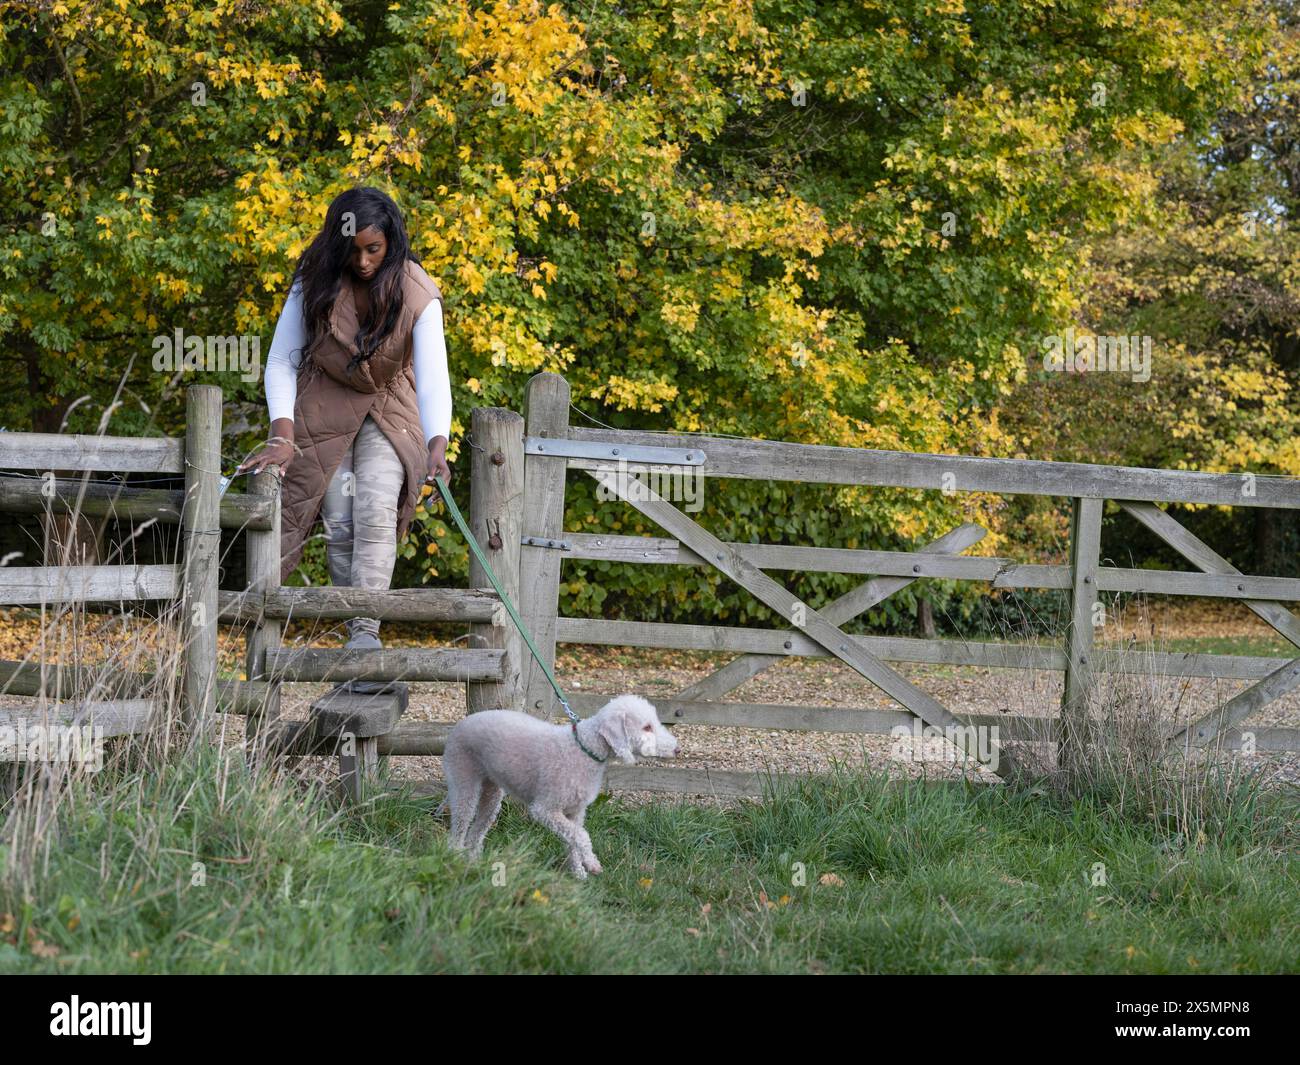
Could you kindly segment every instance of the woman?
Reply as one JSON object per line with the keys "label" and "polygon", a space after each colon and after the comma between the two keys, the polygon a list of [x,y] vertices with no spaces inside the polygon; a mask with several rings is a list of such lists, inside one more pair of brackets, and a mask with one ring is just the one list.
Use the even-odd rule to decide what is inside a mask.
{"label": "woman", "polygon": [[[389,197],[373,188],[354,188],[331,202],[322,229],[301,257],[268,354],[264,383],[273,433],[263,448],[236,472],[278,467],[281,475],[281,584],[294,569],[318,514],[324,522],[329,576],[335,585],[387,590],[395,563],[397,542],[407,531],[424,486],[436,476],[451,479],[446,456],[451,420],[451,399],[439,290],[412,255],[400,211]],[[377,618],[348,620],[348,649],[379,649]],[[358,690],[384,685],[352,685]]]}

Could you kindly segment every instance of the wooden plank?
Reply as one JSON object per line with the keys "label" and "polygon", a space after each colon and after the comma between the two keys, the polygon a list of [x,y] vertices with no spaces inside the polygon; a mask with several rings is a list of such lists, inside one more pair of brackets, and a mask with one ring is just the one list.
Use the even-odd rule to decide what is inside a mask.
{"label": "wooden plank", "polygon": [[[992,581],[1013,565],[1008,560],[997,558],[956,558],[932,557],[934,553],[788,546],[724,542],[728,549],[760,569],[872,574],[913,578],[929,577]],[[562,557],[652,564],[706,566],[708,562],[675,539],[666,538],[565,532],[562,537],[572,546]]]}
{"label": "wooden plank", "polygon": [[169,565],[133,565],[124,566],[0,567],[0,605],[83,602],[90,600],[131,601],[174,598],[179,590],[179,579],[176,567]]}
{"label": "wooden plank", "polygon": [[[560,643],[771,654],[805,657],[828,657],[828,653],[811,639],[782,630],[683,625],[657,622],[625,622],[560,617],[556,627]],[[966,667],[1030,669],[1064,671],[1066,653],[1058,647],[1021,643],[887,637],[853,636],[853,640],[886,661]],[[1105,651],[1097,651],[1095,664],[1099,672],[1252,680],[1259,679],[1290,660],[1281,658],[1174,652]]]}
{"label": "wooden plank", "polygon": [[217,705],[221,712],[239,715],[266,715],[268,720],[274,719],[274,712],[278,712],[280,695],[280,684],[261,680],[217,679]]}
{"label": "wooden plank", "polygon": [[[0,477],[0,512],[27,514],[43,514],[48,510],[63,513],[75,510],[84,515],[139,523],[153,519],[166,524],[180,523],[184,494],[182,489],[149,489],[126,484],[83,482],[79,479],[49,479]],[[228,492],[220,501],[220,524],[223,529],[267,529],[270,521],[270,501],[239,493]]]}
{"label": "wooden plank", "polygon": [[260,618],[277,619],[346,619],[354,617],[374,617],[384,621],[470,622],[494,623],[501,620],[504,612],[495,591],[490,588],[413,588],[374,590],[345,586],[298,587],[276,586],[264,592],[219,592],[220,616],[222,622],[256,621]]}
{"label": "wooden plank", "polygon": [[[918,552],[876,551],[724,542],[727,547],[760,569],[867,574],[984,581],[999,589],[1024,588],[1071,589],[1069,566],[1025,564],[998,557],[917,558]],[[1102,566],[1097,573],[1097,590],[1104,591],[1241,599],[1256,598],[1300,602],[1300,579],[1122,568]],[[564,532],[563,537],[572,547],[562,553],[565,559],[587,559],[641,564],[706,566],[707,562],[678,541],[671,538]]]}
{"label": "wooden plank", "polygon": [[[573,427],[567,432],[570,439],[615,444],[704,449],[708,457],[702,469],[704,476],[751,479],[1056,496],[1071,498],[1123,499],[1300,509],[1300,480],[1281,476],[1256,476],[1254,496],[1242,496],[1242,479],[1238,475],[1043,461],[936,455],[694,435]],[[569,459],[569,468],[589,470],[609,469],[608,460]],[[667,472],[681,467],[648,467]]]}
{"label": "wooden plank", "polygon": [[501,677],[504,666],[504,651],[498,649],[426,648],[384,648],[379,650],[307,649],[267,649],[266,656],[267,670],[270,677],[284,682],[366,680],[439,681],[464,681],[468,679],[493,679]]}
{"label": "wooden plank", "polygon": [[[705,557],[722,573],[781,615],[927,723],[939,728],[960,727],[958,720],[933,698],[865,650],[815,610],[800,602],[786,589],[737,555],[728,552],[722,542],[657,495],[647,484],[634,479],[626,481],[613,471],[592,471],[592,475],[609,490]],[[997,744],[989,743],[987,766],[1002,777],[1015,772],[1014,760]],[[980,757],[979,745],[967,743],[968,735],[961,733],[963,748],[974,758]]]}
{"label": "wooden plank", "polygon": [[[909,711],[886,709],[820,705],[814,706],[687,700],[680,697],[647,694],[664,723],[719,727],[880,735],[898,728],[911,729],[916,719]],[[1000,738],[1027,741],[1051,741],[1056,737],[1055,718],[1000,714],[964,714],[955,714],[964,726],[998,727]],[[586,717],[599,711],[613,696],[590,693],[570,693],[570,703],[579,716]]]}
{"label": "wooden plank", "polygon": [[339,688],[333,689],[313,702],[309,711],[311,724],[316,732],[335,735],[350,734],[359,738],[369,738],[384,734],[392,730],[409,705],[409,688],[404,684],[396,683],[392,691],[369,694],[362,694]]}
{"label": "wooden plank", "polygon": [[427,756],[439,755],[443,753],[447,736],[455,722],[423,722],[407,721],[398,723],[391,732],[379,737],[378,750],[381,755],[404,755]]}
{"label": "wooden plank", "polygon": [[[57,700],[92,695],[118,699],[140,698],[156,681],[154,672],[125,672],[104,663],[91,663],[76,667],[30,662],[0,661],[0,694],[20,696],[43,696]],[[217,680],[218,707],[225,712],[239,714],[258,712],[266,705],[275,686],[260,681]]]}
{"label": "wooden plank", "polygon": [[0,469],[25,469],[47,471],[135,472],[180,474],[184,471],[182,441],[175,438],[142,438],[69,434],[47,434],[3,431],[0,435]]}
{"label": "wooden plank", "polygon": [[1066,663],[1064,693],[1061,705],[1058,763],[1067,774],[1082,763],[1086,741],[1090,702],[1095,682],[1095,666],[1093,660],[1097,600],[1097,572],[1099,565],[1103,500],[1090,498],[1078,498],[1073,501],[1070,543],[1070,569],[1072,576],[1069,619],[1065,636]]}
{"label": "wooden plank", "polygon": [[[247,712],[245,725],[246,755],[251,764],[256,763],[263,751],[265,732],[268,725],[279,717],[281,706],[280,684],[267,682],[266,652],[281,646],[282,624],[280,620],[267,616],[258,617],[245,635],[245,675],[249,684],[265,683],[262,699],[245,701]],[[246,535],[246,556],[245,571],[246,591],[260,598],[272,594],[280,587],[281,556],[280,552],[281,522],[278,475],[270,470],[248,475],[250,497],[266,502],[271,508],[270,521],[265,531],[249,531]],[[219,610],[223,598],[218,590]]]}
{"label": "wooden plank", "polygon": [[32,661],[0,660],[0,694],[32,696],[41,694],[54,699],[69,699],[93,689],[95,694],[121,698],[138,696],[154,679],[154,674],[142,672],[126,672],[114,665],[103,663],[85,663],[75,666],[63,666]]}
{"label": "wooden plank", "polygon": [[[764,655],[747,654],[729,663],[679,693],[678,698],[685,700],[703,700],[716,699],[765,671],[786,656],[779,654]],[[836,625],[843,625],[914,581],[904,577],[877,577],[864,582],[821,609],[822,613]],[[983,538],[987,531],[975,524],[963,524],[925,547],[923,553],[956,553],[968,549]]]}
{"label": "wooden plank", "polygon": [[1197,596],[1230,599],[1260,599],[1291,602],[1300,601],[1300,579],[1229,574],[1221,575],[1186,572],[1125,569],[1101,567],[1098,571],[1098,589],[1104,591],[1143,593],[1182,596]]}
{"label": "wooden plank", "polygon": [[[560,551],[524,544],[520,552],[519,581],[521,601],[519,612],[543,660],[553,670],[558,593],[562,559]],[[533,454],[524,458],[523,535],[557,540],[563,531],[565,484],[567,459]],[[527,436],[564,439],[568,430],[570,395],[568,382],[558,374],[542,373],[530,379],[527,396],[526,429]],[[524,693],[523,707],[530,713],[548,716],[555,697],[543,672],[530,655],[521,663],[521,686]]]}
{"label": "wooden plank", "polygon": [[[1208,573],[1240,575],[1240,571],[1179,524],[1175,519],[1150,503],[1121,501],[1120,505],[1147,528],[1200,569]],[[1300,618],[1275,603],[1261,600],[1247,599],[1242,603],[1290,641],[1300,647]]]}
{"label": "wooden plank", "polygon": [[[404,755],[411,756],[439,756],[443,754],[446,737],[455,722],[423,722],[399,721],[390,732],[374,737],[378,756]],[[322,733],[312,728],[310,721],[280,719],[268,731],[267,747],[278,753],[298,756],[307,755],[338,755],[341,744],[340,736]]]}
{"label": "wooden plank", "polygon": [[[471,432],[475,446],[471,452],[471,500],[469,524],[506,595],[515,603],[519,602],[522,500],[524,488],[523,418],[510,410],[476,407],[471,415]],[[469,713],[488,708],[524,709],[522,665],[527,652],[516,627],[502,608],[502,618],[470,627],[470,647],[496,647],[505,651],[506,671],[500,681],[467,682],[466,703]],[[488,574],[471,552],[469,579],[474,586],[490,585]]]}
{"label": "wooden plank", "polygon": [[340,793],[346,803],[360,803],[379,784],[379,757],[377,737],[345,739],[338,756]]}
{"label": "wooden plank", "polygon": [[219,557],[221,532],[218,522],[221,463],[222,391],[217,386],[193,385],[186,390],[185,499],[182,516],[183,557],[180,622],[182,666],[182,716],[188,727],[197,731],[212,721],[216,713],[216,685]]}
{"label": "wooden plank", "polygon": [[[560,642],[584,644],[732,652],[789,657],[829,657],[829,651],[805,634],[779,629],[737,628],[652,622],[628,622],[559,617],[556,631]],[[1065,654],[1057,647],[944,639],[927,640],[918,638],[849,636],[850,640],[870,653],[890,661],[943,665],[1062,670],[1065,665]]]}
{"label": "wooden plank", "polygon": [[0,709],[0,728],[16,729],[30,726],[59,725],[67,726],[90,725],[102,728],[105,738],[138,734],[147,731],[153,714],[159,707],[158,701],[147,699],[123,699],[119,700],[81,700],[47,704],[45,708]]}
{"label": "wooden plank", "polygon": [[1231,729],[1221,734],[1223,749],[1240,752],[1245,744],[1248,733],[1255,752],[1293,752],[1300,751],[1300,729],[1288,728],[1258,728],[1256,729]]}
{"label": "wooden plank", "polygon": [[[1283,601],[1300,601],[1300,579],[1242,575],[1220,575],[1186,571],[1169,571],[1099,566],[1096,575],[1097,591],[1238,599],[1256,598]],[[992,581],[993,588],[1071,588],[1069,566],[1024,564],[1009,564]]]}
{"label": "wooden plank", "polygon": [[264,532],[272,529],[273,515],[278,512],[278,496],[273,498],[254,493],[237,493],[229,490],[219,501],[219,524],[222,529],[234,529]]}

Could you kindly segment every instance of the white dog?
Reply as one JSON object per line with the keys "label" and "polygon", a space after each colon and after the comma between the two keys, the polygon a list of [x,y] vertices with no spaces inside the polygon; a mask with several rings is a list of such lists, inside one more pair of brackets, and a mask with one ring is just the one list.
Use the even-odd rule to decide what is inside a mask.
{"label": "white dog", "polygon": [[600,792],[608,759],[614,755],[624,764],[633,764],[637,755],[664,758],[681,753],[676,739],[660,722],[653,705],[636,695],[622,695],[607,703],[598,713],[576,725],[551,724],[520,711],[488,710],[469,715],[452,728],[446,742],[443,761],[451,819],[450,845],[478,856],[506,791],[525,804],[531,818],[554,832],[567,845],[569,870],[580,879],[602,871],[584,826],[586,810]]}

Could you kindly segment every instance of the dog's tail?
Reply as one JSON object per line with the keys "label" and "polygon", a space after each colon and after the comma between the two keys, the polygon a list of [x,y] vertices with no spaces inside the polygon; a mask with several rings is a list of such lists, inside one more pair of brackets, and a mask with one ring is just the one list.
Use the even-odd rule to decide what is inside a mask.
{"label": "dog's tail", "polygon": [[447,800],[445,796],[438,808],[434,811],[432,816],[436,818],[441,818],[447,810]]}

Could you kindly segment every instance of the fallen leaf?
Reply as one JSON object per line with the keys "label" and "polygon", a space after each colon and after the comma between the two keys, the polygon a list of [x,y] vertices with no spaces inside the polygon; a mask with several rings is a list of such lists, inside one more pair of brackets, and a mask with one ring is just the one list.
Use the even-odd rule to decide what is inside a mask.
{"label": "fallen leaf", "polygon": [[58,956],[61,952],[57,946],[47,943],[36,935],[34,928],[28,927],[29,949],[34,956],[42,958],[53,958]]}

